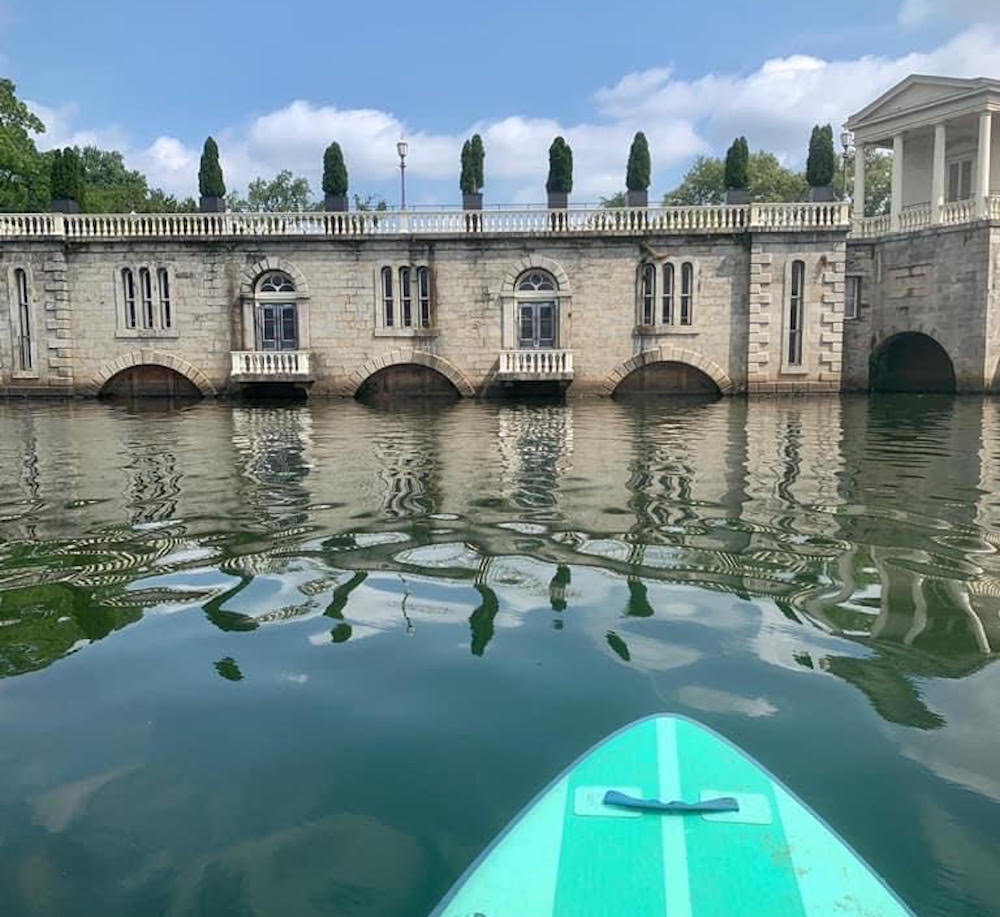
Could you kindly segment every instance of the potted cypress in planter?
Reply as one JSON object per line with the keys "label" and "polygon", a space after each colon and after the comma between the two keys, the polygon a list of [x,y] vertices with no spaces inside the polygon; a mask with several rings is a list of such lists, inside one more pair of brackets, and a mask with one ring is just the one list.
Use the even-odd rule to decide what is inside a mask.
{"label": "potted cypress in planter", "polygon": [[648,189],[651,177],[651,159],[647,140],[642,132],[637,132],[631,146],[627,165],[626,184],[626,202],[628,207],[648,207]]}
{"label": "potted cypress in planter", "polygon": [[81,209],[80,202],[82,198],[82,164],[76,149],[68,147],[63,150],[55,149],[52,154],[50,179],[51,207],[52,212],[71,213],[79,213]]}
{"label": "potted cypress in planter", "polygon": [[225,188],[217,144],[210,135],[205,142],[199,168],[200,211],[204,213],[212,213],[225,212]]}
{"label": "potted cypress in planter", "polygon": [[724,178],[725,188],[725,203],[732,205],[743,205],[749,203],[749,151],[746,137],[740,136],[733,141],[726,153]]}
{"label": "potted cypress in planter", "polygon": [[484,148],[482,140],[479,134],[474,134],[472,138],[463,144],[461,155],[461,165],[460,186],[463,198],[463,209],[476,211],[482,209],[483,199],[482,190],[484,183]]}
{"label": "potted cypress in planter", "polygon": [[831,202],[837,199],[832,184],[835,172],[835,157],[831,124],[822,126],[814,126],[810,140],[806,171],[806,178],[810,187],[809,200],[815,202]]}
{"label": "potted cypress in planter", "polygon": [[549,172],[546,186],[549,209],[565,209],[568,205],[568,196],[572,189],[572,150],[561,136],[557,136],[553,141],[549,150]]}
{"label": "potted cypress in planter", "polygon": [[324,150],[322,188],[324,192],[324,207],[325,211],[342,212],[348,211],[348,174],[339,143],[333,142]]}

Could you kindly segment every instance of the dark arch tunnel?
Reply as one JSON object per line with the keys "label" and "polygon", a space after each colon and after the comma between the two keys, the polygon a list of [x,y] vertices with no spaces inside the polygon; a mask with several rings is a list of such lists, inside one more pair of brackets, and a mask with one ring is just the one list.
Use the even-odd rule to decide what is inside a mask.
{"label": "dark arch tunnel", "polygon": [[124,369],[112,376],[100,389],[99,398],[157,398],[200,399],[202,395],[197,386],[182,374],[171,368],[158,364],[141,364]]}
{"label": "dark arch tunnel", "polygon": [[461,393],[447,377],[436,369],[417,363],[399,363],[380,369],[367,378],[357,390],[355,397],[360,400],[405,397],[456,399],[461,398]]}
{"label": "dark arch tunnel", "polygon": [[613,396],[626,398],[634,396],[661,395],[689,395],[703,397],[721,397],[720,388],[712,378],[697,367],[677,361],[665,361],[647,364],[634,370],[621,381],[615,389]]}
{"label": "dark arch tunnel", "polygon": [[891,337],[872,353],[870,367],[870,389],[876,392],[905,392],[950,393],[956,391],[956,380],[953,363],[944,348],[930,336],[916,332],[904,332]]}

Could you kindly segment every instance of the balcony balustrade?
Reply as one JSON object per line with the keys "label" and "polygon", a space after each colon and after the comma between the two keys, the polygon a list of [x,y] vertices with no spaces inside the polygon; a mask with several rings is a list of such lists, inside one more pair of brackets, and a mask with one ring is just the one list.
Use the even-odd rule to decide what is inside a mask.
{"label": "balcony balustrade", "polygon": [[573,377],[573,354],[572,350],[554,349],[501,350],[499,359],[498,378],[502,381],[570,381]]}
{"label": "balcony balustrade", "polygon": [[233,351],[231,355],[231,381],[240,382],[279,382],[290,381],[305,382],[313,380],[310,362],[310,353],[306,351]]}

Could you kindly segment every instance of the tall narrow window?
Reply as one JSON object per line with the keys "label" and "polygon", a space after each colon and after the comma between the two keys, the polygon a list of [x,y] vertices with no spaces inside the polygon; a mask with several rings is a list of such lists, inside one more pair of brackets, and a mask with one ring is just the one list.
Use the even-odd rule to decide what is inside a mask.
{"label": "tall narrow window", "polygon": [[384,267],[381,272],[382,280],[383,313],[384,317],[384,323],[386,327],[392,327],[394,323],[393,284],[392,270],[388,267]]}
{"label": "tall narrow window", "polygon": [[30,306],[26,271],[18,268],[14,273],[18,312],[18,359],[20,371],[29,371],[33,368],[32,349],[32,331]]}
{"label": "tall narrow window", "polygon": [[160,323],[162,328],[167,330],[172,328],[172,312],[168,272],[166,268],[161,268],[157,271],[160,314]]}
{"label": "tall narrow window", "polygon": [[654,323],[654,302],[655,268],[653,264],[645,263],[642,268],[641,281],[641,325],[649,326]]}
{"label": "tall narrow window", "polygon": [[122,275],[124,310],[124,320],[126,328],[133,329],[137,327],[137,320],[135,290],[134,276],[132,270],[128,268],[123,268]]}
{"label": "tall narrow window", "polygon": [[661,302],[662,315],[661,319],[663,324],[673,324],[673,316],[674,282],[675,272],[673,264],[667,263],[663,265],[663,280]]}
{"label": "tall narrow window", "polygon": [[420,318],[420,326],[424,328],[430,327],[430,298],[429,269],[426,267],[417,267],[417,280]]}
{"label": "tall narrow window", "polygon": [[399,271],[400,283],[401,323],[403,327],[412,327],[412,302],[411,279],[411,272],[409,267],[401,267]]}
{"label": "tall narrow window", "polygon": [[972,158],[951,162],[949,168],[948,193],[948,201],[952,202],[970,199],[972,195]]}
{"label": "tall narrow window", "polygon": [[803,299],[805,262],[797,260],[792,262],[791,275],[791,285],[789,301],[787,364],[793,366],[802,365],[804,303]]}
{"label": "tall narrow window", "polygon": [[861,276],[847,276],[845,287],[845,319],[855,319],[859,317],[859,313],[861,292]]}
{"label": "tall narrow window", "polygon": [[144,329],[152,329],[154,325],[153,302],[152,296],[151,277],[150,272],[148,268],[140,268],[139,273],[140,290],[142,303],[142,325]]}
{"label": "tall narrow window", "polygon": [[689,262],[684,262],[681,267],[680,323],[682,325],[691,325],[693,316],[693,265]]}

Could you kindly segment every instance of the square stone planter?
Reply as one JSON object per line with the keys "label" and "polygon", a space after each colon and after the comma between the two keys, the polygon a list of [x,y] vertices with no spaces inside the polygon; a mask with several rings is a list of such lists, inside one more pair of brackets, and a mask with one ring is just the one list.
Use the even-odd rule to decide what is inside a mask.
{"label": "square stone planter", "polygon": [[326,193],[324,199],[324,209],[328,212],[344,212],[348,210],[348,202],[346,194],[332,194]]}
{"label": "square stone planter", "polygon": [[463,210],[470,211],[481,210],[483,205],[483,194],[480,192],[467,193],[463,192],[462,199]]}
{"label": "square stone planter", "polygon": [[200,196],[199,209],[201,213],[221,213],[225,212],[226,208],[225,198],[221,197],[207,196]]}
{"label": "square stone planter", "polygon": [[837,196],[833,186],[814,186],[809,188],[809,198],[810,202],[833,202],[837,200]]}
{"label": "square stone planter", "polygon": [[725,203],[729,205],[745,205],[749,203],[749,192],[744,189],[726,189],[725,196]]}
{"label": "square stone planter", "polygon": [[568,192],[547,191],[548,209],[566,209],[568,206]]}
{"label": "square stone planter", "polygon": [[626,190],[626,206],[631,207],[644,208],[648,206],[648,189],[643,189],[639,190]]}
{"label": "square stone planter", "polygon": [[75,200],[59,198],[61,199],[53,199],[51,203],[51,210],[56,213],[77,214],[81,212],[80,204]]}

